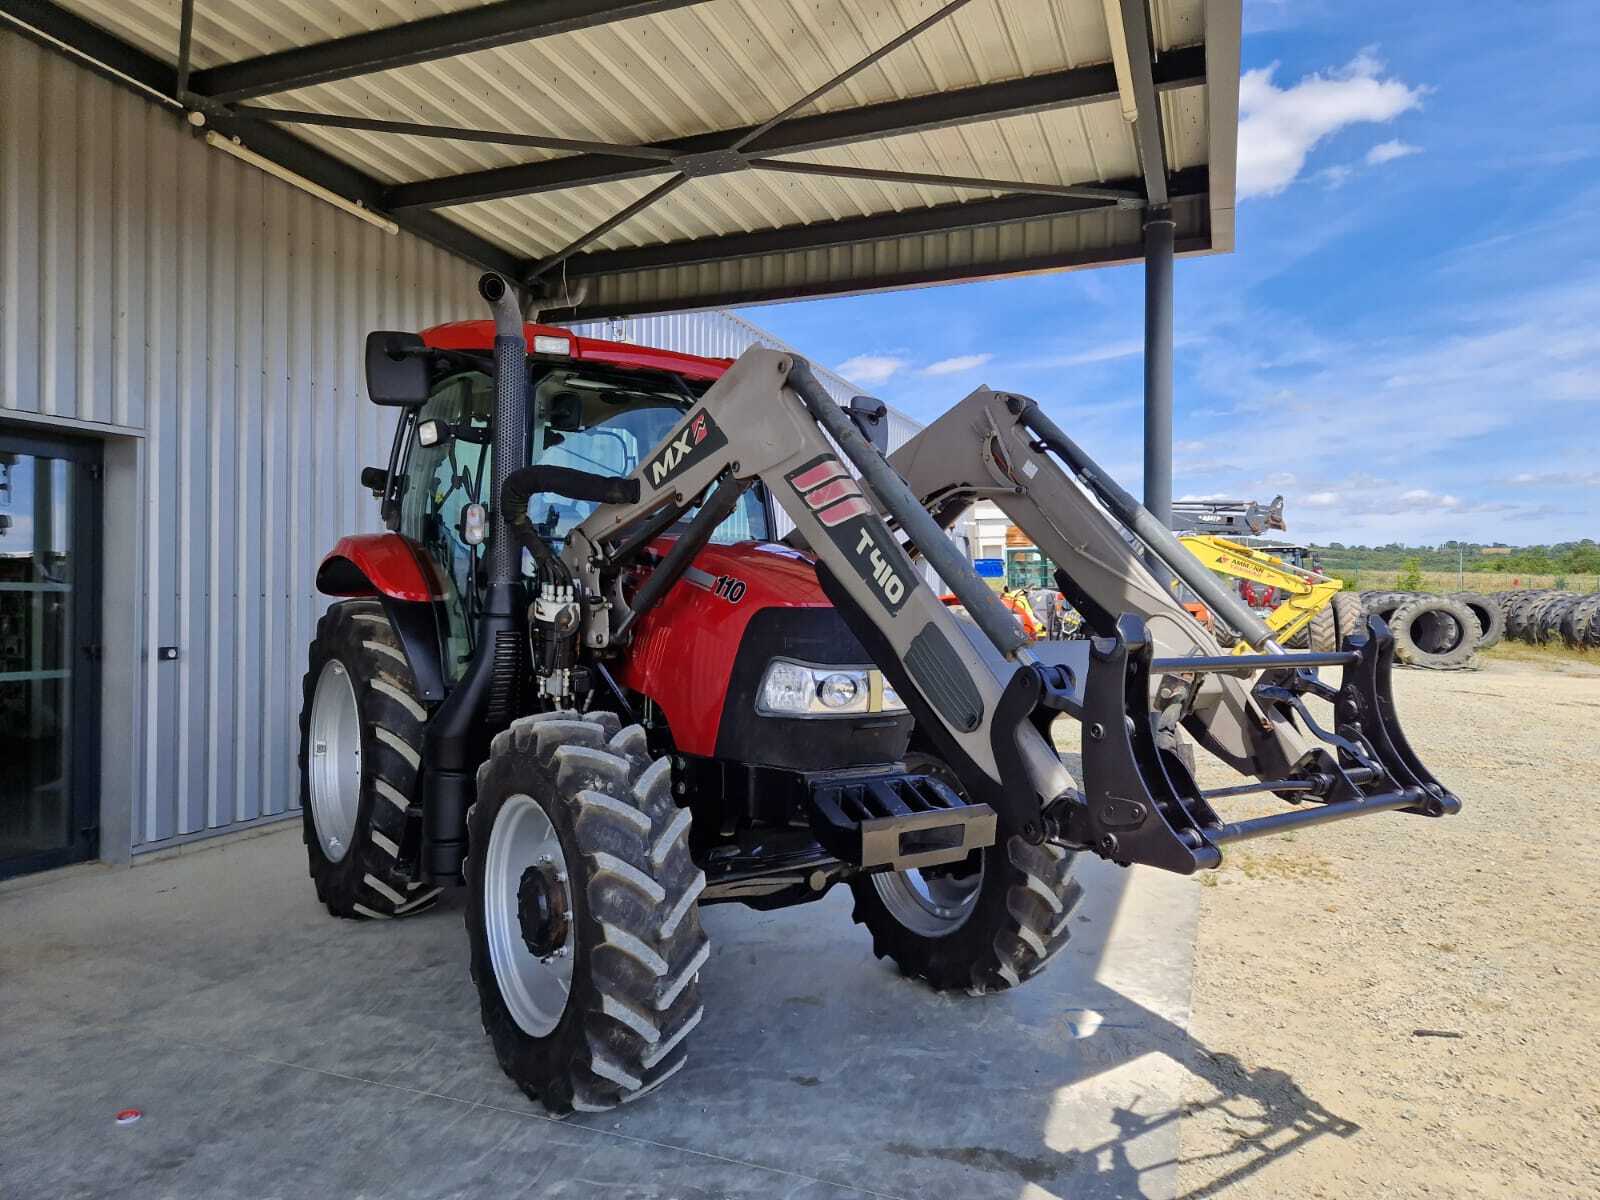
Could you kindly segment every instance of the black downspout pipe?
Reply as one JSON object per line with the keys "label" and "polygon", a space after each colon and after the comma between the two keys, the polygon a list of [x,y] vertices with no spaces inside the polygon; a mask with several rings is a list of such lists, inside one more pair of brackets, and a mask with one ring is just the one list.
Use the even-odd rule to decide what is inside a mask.
{"label": "black downspout pipe", "polygon": [[489,510],[492,516],[486,593],[475,630],[472,658],[465,673],[428,724],[424,738],[421,801],[423,811],[420,874],[425,882],[459,882],[466,849],[466,811],[475,798],[475,770],[487,754],[489,738],[512,719],[526,652],[521,607],[521,547],[498,514],[501,491],[508,477],[525,464],[529,397],[526,342],[516,292],[504,277],[491,272],[480,277],[479,288],[495,319],[494,360],[496,395],[492,440],[493,464]]}

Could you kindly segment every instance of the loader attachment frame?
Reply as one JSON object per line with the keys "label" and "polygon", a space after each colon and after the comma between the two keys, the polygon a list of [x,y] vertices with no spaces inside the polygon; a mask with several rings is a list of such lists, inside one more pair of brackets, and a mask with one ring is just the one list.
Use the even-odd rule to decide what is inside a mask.
{"label": "loader attachment frame", "polygon": [[[1347,669],[1336,733],[1325,732],[1304,713],[1303,694],[1323,695],[1309,657],[1282,654],[1267,629],[1036,409],[1032,402],[979,389],[887,461],[795,355],[753,347],[708,390],[629,479],[605,481],[605,501],[569,533],[558,557],[541,542],[526,514],[526,494],[550,483],[529,466],[506,480],[500,519],[540,564],[530,624],[548,621],[602,660],[625,646],[637,617],[675,585],[739,494],[759,479],[813,552],[824,591],[915,716],[919,729],[955,771],[974,806],[985,805],[1029,842],[1050,839],[1124,863],[1140,862],[1186,873],[1218,864],[1220,843],[1245,835],[1218,819],[1177,753],[1172,733],[1180,719],[1209,750],[1295,799],[1323,798],[1325,819],[1396,806],[1427,813],[1451,807],[1403,743],[1387,691],[1387,636],[1353,640],[1340,661]],[[1089,643],[1032,643],[943,529],[977,495],[992,495],[1061,567],[1062,588],[1098,636]],[[1139,555],[1135,539],[1270,656],[1270,665],[1226,656]],[[1050,738],[1051,724],[1063,713],[1084,723],[1083,787],[1066,770]],[[624,580],[651,540],[698,505],[699,509],[641,585],[629,592]],[[554,701],[569,684],[570,652],[550,655],[536,686]],[[914,562],[928,563],[966,609],[965,620],[948,609]],[[1240,677],[1265,665],[1264,687],[1251,691]],[[1098,505],[1055,463],[1057,457],[1100,499]]]}

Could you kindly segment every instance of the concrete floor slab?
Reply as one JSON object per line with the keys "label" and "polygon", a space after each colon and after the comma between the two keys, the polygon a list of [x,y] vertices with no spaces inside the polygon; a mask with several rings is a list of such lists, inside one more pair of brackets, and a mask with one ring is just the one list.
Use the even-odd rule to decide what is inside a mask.
{"label": "concrete floor slab", "polygon": [[[326,917],[307,883],[297,828],[133,868],[78,869],[0,892],[0,1196],[297,1197],[301,1196],[954,1197],[1166,1197],[1172,1195],[1196,905],[1192,881],[1087,862],[1080,867],[1087,891],[1069,951],[1041,977],[1003,997],[938,996],[873,958],[843,889],[810,906],[767,914],[725,905],[704,911],[714,950],[701,979],[708,1015],[693,1039],[690,1063],[659,1095],[614,1113],[550,1120],[502,1076],[482,1033],[466,965],[459,896],[407,923],[352,923]],[[1096,1010],[1105,1021],[1094,1037],[1075,1039],[1066,1012]],[[113,1113],[131,1105],[145,1113],[136,1125],[116,1126]]]}

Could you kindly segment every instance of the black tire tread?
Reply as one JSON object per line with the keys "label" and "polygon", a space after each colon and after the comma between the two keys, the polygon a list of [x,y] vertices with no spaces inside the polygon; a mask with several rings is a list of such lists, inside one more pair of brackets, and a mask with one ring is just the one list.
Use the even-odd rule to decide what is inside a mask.
{"label": "black tire tread", "polygon": [[[1438,669],[1462,666],[1472,657],[1476,643],[1474,633],[1477,628],[1476,620],[1470,609],[1460,602],[1443,596],[1423,595],[1396,610],[1389,626],[1396,642],[1396,655],[1405,663]],[[1413,635],[1415,621],[1426,612],[1438,612],[1451,618],[1460,629],[1455,646],[1439,652],[1425,650],[1417,644]]]}
{"label": "black tire tread", "polygon": [[924,980],[936,990],[963,990],[974,996],[1011,989],[1043,970],[1069,944],[1072,913],[1082,896],[1082,886],[1071,876],[1075,855],[1053,844],[1034,845],[1000,825],[996,844],[984,850],[984,877],[974,910],[962,927],[942,937],[926,937],[906,929],[885,906],[869,876],[857,876],[850,884],[855,900],[851,918],[870,932],[875,956],[893,961],[904,975]]}
{"label": "black tire tread", "polygon": [[[405,812],[417,794],[422,738],[427,716],[398,638],[377,600],[357,599],[332,604],[320,619],[308,655],[309,668],[303,679],[303,704],[300,717],[300,798],[309,872],[319,898],[333,915],[353,919],[383,919],[416,915],[435,904],[441,889],[414,883],[397,859],[405,828]],[[362,789],[353,844],[338,864],[325,858],[316,831],[308,784],[309,728],[312,699],[322,668],[331,657],[338,657],[355,685],[362,722]]]}
{"label": "black tire tread", "polygon": [[1500,604],[1494,597],[1472,592],[1456,592],[1449,597],[1462,603],[1472,612],[1478,626],[1478,636],[1475,649],[1481,650],[1489,648],[1499,643],[1505,635],[1505,616]]}
{"label": "black tire tread", "polygon": [[[688,812],[673,801],[669,760],[650,758],[642,726],[622,727],[613,713],[556,712],[523,717],[494,737],[489,758],[478,771],[478,799],[469,813],[467,928],[472,945],[471,972],[479,993],[482,1020],[503,1069],[523,1091],[554,1114],[603,1111],[648,1095],[687,1063],[687,1036],[703,1017],[697,977],[710,952],[696,903],[706,879],[692,860],[687,840]],[[546,1038],[532,1038],[516,1025],[501,1001],[482,933],[481,859],[498,806],[515,791],[530,794],[544,804],[567,850],[578,932],[572,991],[562,1020]]]}
{"label": "black tire tread", "polygon": [[1329,607],[1333,615],[1336,634],[1334,649],[1341,647],[1346,638],[1358,633],[1364,633],[1367,627],[1367,612],[1359,597],[1349,592],[1340,592],[1333,596]]}

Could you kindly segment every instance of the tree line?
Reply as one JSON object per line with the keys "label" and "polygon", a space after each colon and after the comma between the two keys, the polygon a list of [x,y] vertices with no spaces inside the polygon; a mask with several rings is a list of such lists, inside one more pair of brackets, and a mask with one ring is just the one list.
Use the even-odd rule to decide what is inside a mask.
{"label": "tree line", "polygon": [[[1499,543],[1486,544],[1449,541],[1436,546],[1411,546],[1395,542],[1380,546],[1348,545],[1338,542],[1310,547],[1324,569],[1335,574],[1362,571],[1396,571],[1411,567],[1424,571],[1456,571],[1459,561],[1467,572],[1509,572],[1529,574],[1600,574],[1600,546],[1592,538],[1573,542],[1512,547]],[[1483,554],[1486,546],[1500,552]]]}

